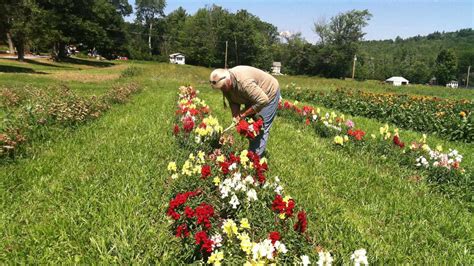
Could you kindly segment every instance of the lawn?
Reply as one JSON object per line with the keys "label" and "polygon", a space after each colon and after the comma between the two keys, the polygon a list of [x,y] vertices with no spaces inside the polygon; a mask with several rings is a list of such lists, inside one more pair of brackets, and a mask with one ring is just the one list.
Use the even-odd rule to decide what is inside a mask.
{"label": "lawn", "polygon": [[[166,183],[168,176],[166,169],[168,162],[187,155],[187,151],[179,148],[171,134],[178,86],[189,83],[201,91],[200,97],[206,101],[224,126],[230,124],[229,110],[223,110],[221,94],[209,88],[207,80],[210,70],[206,68],[139,62],[117,64],[108,67],[63,63],[56,67],[25,63],[13,63],[17,66],[48,74],[22,73],[0,73],[0,86],[22,86],[28,84],[43,87],[65,83],[79,93],[86,95],[104,92],[113,82],[121,82],[119,76],[126,67],[122,64],[131,64],[143,70],[131,80],[138,80],[144,89],[127,104],[114,107],[98,119],[73,129],[65,129],[55,133],[57,137],[42,141],[33,141],[27,157],[2,166],[0,174],[1,213],[0,220],[0,261],[7,263],[159,263],[166,264],[179,262],[179,243],[168,230],[169,220],[164,216],[169,198]],[[377,160],[377,155],[358,156],[341,153],[326,139],[319,138],[308,128],[283,118],[276,118],[268,147],[269,153],[270,175],[279,176],[288,191],[309,213],[309,231],[319,244],[332,252],[336,262],[343,263],[356,248],[367,248],[370,263],[473,264],[473,231],[472,209],[468,203],[442,194],[423,182],[411,182],[409,177],[416,175],[415,171],[401,167],[389,161]],[[472,164],[473,144],[462,144],[429,137],[430,141],[461,150],[468,163]],[[355,122],[376,131],[381,124],[371,119],[354,118]],[[409,136],[420,137],[418,132],[406,132]],[[0,60],[3,66],[9,66],[11,61]],[[109,76],[108,81],[96,77],[102,75]]]}

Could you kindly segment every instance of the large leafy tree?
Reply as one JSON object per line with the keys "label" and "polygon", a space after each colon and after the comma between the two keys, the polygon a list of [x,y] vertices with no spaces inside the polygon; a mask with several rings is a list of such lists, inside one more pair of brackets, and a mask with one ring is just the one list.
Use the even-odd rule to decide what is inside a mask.
{"label": "large leafy tree", "polygon": [[450,81],[456,79],[457,67],[457,58],[455,54],[452,50],[446,49],[441,50],[436,59],[435,74],[438,84],[444,85]]}
{"label": "large leafy tree", "polygon": [[0,2],[0,6],[2,10],[0,13],[0,23],[2,34],[6,34],[8,39],[12,41],[17,50],[18,59],[23,61],[26,48],[33,38],[34,36],[38,34],[41,28],[37,26],[40,18],[41,11],[33,0],[4,0]]}
{"label": "large leafy tree", "polygon": [[63,59],[66,55],[65,45],[73,43],[76,44],[82,43],[85,48],[96,48],[104,57],[111,57],[114,53],[122,51],[123,47],[126,42],[126,36],[124,30],[124,22],[122,16],[131,13],[131,8],[126,1],[119,0],[115,1],[105,0],[36,0],[39,7],[44,11],[44,27],[47,32],[41,40],[46,44],[53,47],[53,54],[56,59]]}
{"label": "large leafy tree", "polygon": [[153,50],[152,47],[152,40],[153,26],[157,18],[164,17],[164,9],[166,5],[166,0],[136,0],[136,11],[137,21],[145,24],[148,28],[148,44],[151,55]]}
{"label": "large leafy tree", "polygon": [[322,69],[326,71],[322,74],[332,77],[344,77],[348,75],[351,62],[358,49],[358,45],[365,35],[363,28],[368,25],[368,21],[372,16],[368,10],[352,10],[347,12],[338,14],[327,23],[323,20],[318,21],[315,25],[314,30],[320,37],[322,47],[322,58],[320,61],[323,65]]}

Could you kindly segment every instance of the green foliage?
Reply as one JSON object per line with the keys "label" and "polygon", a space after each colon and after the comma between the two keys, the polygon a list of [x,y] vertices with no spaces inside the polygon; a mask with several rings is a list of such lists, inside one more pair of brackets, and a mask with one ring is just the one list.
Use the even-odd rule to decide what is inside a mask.
{"label": "green foliage", "polygon": [[456,78],[457,64],[457,60],[456,56],[452,50],[443,49],[438,55],[436,59],[435,73],[435,77],[436,77],[439,84],[444,85]]}
{"label": "green foliage", "polygon": [[381,94],[369,93],[362,91],[354,91],[346,89],[338,89],[334,91],[324,93],[309,89],[304,89],[293,87],[283,91],[285,96],[295,100],[312,102],[343,111],[348,114],[374,118],[384,122],[392,123],[404,129],[412,129],[416,131],[428,133],[435,133],[450,140],[457,140],[471,143],[474,139],[474,124],[472,111],[474,108],[474,103],[469,100],[451,100],[435,98],[411,96],[400,94]]}

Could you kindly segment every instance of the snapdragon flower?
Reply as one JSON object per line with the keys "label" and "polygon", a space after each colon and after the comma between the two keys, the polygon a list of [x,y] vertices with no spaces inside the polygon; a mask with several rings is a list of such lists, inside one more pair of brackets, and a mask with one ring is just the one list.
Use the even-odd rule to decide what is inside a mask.
{"label": "snapdragon flower", "polygon": [[354,252],[350,257],[354,264],[356,266],[360,266],[361,264],[366,265],[368,265],[368,260],[366,256],[367,253],[365,249],[359,249],[355,251]]}

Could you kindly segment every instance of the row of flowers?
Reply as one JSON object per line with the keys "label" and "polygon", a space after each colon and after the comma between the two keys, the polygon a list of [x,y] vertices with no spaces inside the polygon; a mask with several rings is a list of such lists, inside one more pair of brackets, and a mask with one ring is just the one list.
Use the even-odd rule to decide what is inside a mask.
{"label": "row of flowers", "polygon": [[[267,160],[248,150],[236,151],[232,144],[221,140],[219,146],[215,147],[215,140],[206,137],[212,136],[214,131],[222,139],[230,139],[223,132],[216,119],[211,116],[208,106],[197,96],[197,92],[191,87],[181,87],[178,102],[176,123],[174,127],[174,133],[182,145],[180,138],[189,138],[195,145],[190,147],[190,154],[183,163],[171,162],[168,165],[171,195],[166,214],[170,219],[170,230],[175,237],[180,239],[181,245],[179,261],[188,263],[195,262],[202,262],[215,265],[228,264],[260,265],[278,263],[307,265],[312,261],[317,261],[317,265],[330,265],[333,260],[331,253],[323,249],[315,250],[313,241],[307,231],[309,216],[284,189],[278,177],[268,177],[269,164]],[[241,135],[251,138],[257,136],[253,132],[259,132],[258,127],[260,122],[244,120],[246,124],[238,122],[236,129]],[[352,253],[352,261],[357,264],[368,264],[366,252],[363,248]],[[200,130],[206,130],[206,134],[199,134]],[[208,125],[213,128],[207,130]],[[194,123],[191,128],[190,121]]]}
{"label": "row of flowers", "polygon": [[1,109],[5,114],[4,122],[0,130],[0,159],[5,160],[10,160],[23,150],[27,142],[36,139],[43,138],[47,133],[48,128],[52,126],[73,127],[86,122],[97,118],[111,107],[112,104],[121,104],[127,102],[130,98],[132,94],[137,92],[141,89],[137,83],[128,83],[126,84],[114,86],[105,93],[99,97],[94,96],[90,97],[81,97],[76,94],[66,86],[58,87],[52,87],[47,90],[32,87],[16,88],[14,89],[4,88],[0,90],[0,97]]}
{"label": "row of flowers", "polygon": [[457,150],[452,150],[444,151],[443,147],[439,145],[434,148],[428,145],[426,133],[421,139],[410,141],[402,139],[399,128],[391,128],[386,124],[380,128],[378,132],[368,134],[366,130],[356,127],[355,123],[350,119],[346,119],[344,115],[333,113],[322,113],[320,108],[316,108],[312,106],[302,105],[297,102],[284,101],[280,101],[279,107],[280,111],[280,115],[303,122],[308,126],[312,126],[317,134],[322,137],[332,138],[335,146],[348,151],[358,152],[364,150],[375,151],[375,154],[379,154],[385,159],[390,158],[397,161],[402,165],[418,169],[426,174],[428,181],[433,181],[439,183],[447,183],[466,188],[472,187],[473,181],[470,173],[461,166],[463,157]]}
{"label": "row of flowers", "polygon": [[377,119],[384,122],[391,123],[399,127],[422,132],[435,133],[449,140],[458,140],[470,143],[474,140],[474,115],[471,113],[474,108],[474,102],[470,100],[455,100],[432,97],[413,96],[407,95],[389,93],[379,94],[344,88],[328,92],[323,92],[307,89],[302,89],[293,83],[290,88],[284,91],[285,96],[294,99],[301,101],[307,101],[323,105],[329,108],[337,109],[343,111],[348,114]]}

